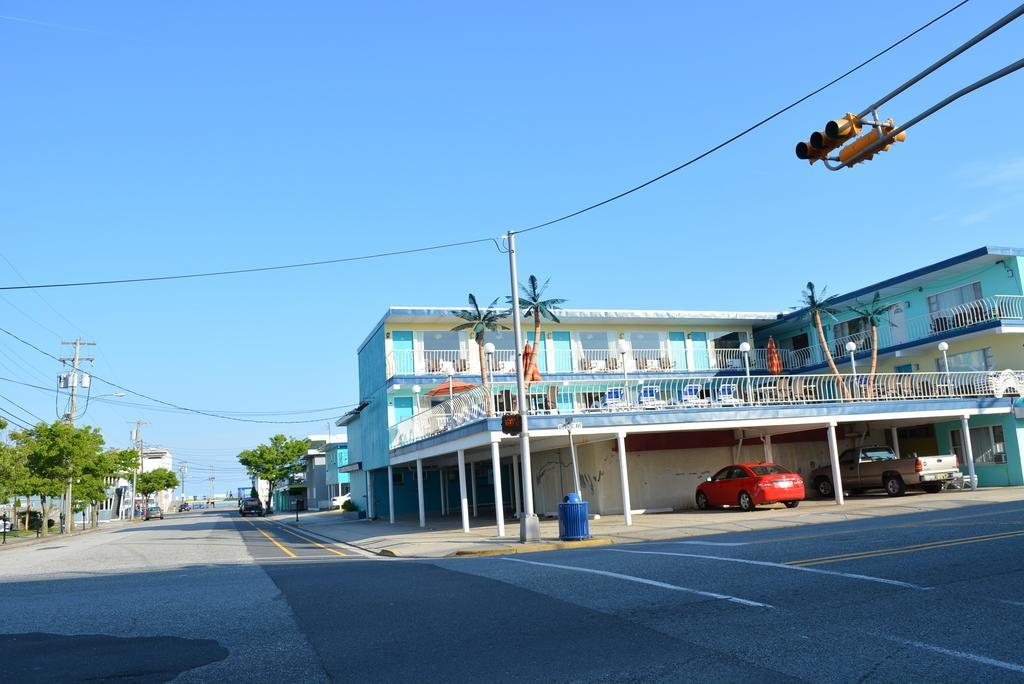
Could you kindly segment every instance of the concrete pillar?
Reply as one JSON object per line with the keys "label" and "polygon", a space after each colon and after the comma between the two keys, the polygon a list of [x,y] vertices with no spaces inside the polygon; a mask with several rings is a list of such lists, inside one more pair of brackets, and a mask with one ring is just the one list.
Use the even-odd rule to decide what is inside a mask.
{"label": "concrete pillar", "polygon": [[367,518],[372,520],[375,516],[375,501],[373,485],[374,483],[373,472],[368,470],[366,473],[367,497]]}
{"label": "concrete pillar", "polygon": [[768,435],[764,435],[763,440],[765,463],[774,463],[773,456],[772,442],[772,438],[770,434]]}
{"label": "concrete pillar", "polygon": [[464,450],[460,449],[457,453],[459,476],[460,505],[463,531],[469,533],[469,514],[467,493],[466,480],[466,467]]}
{"label": "concrete pillar", "polygon": [[493,474],[493,481],[497,534],[500,538],[505,536],[504,514],[502,496],[501,476],[500,453],[500,444],[496,441],[491,443],[491,455]]}
{"label": "concrete pillar", "polygon": [[446,480],[443,468],[439,466],[438,468],[439,478],[439,483],[441,507],[441,516],[448,516],[446,490]]}
{"label": "concrete pillar", "polygon": [[828,442],[831,466],[835,500],[838,505],[844,505],[844,500],[843,487],[840,469],[838,448],[836,434],[836,423],[833,422],[828,425]]}
{"label": "concrete pillar", "polygon": [[521,508],[519,456],[517,455],[513,455],[511,461],[511,466],[513,482],[513,495],[515,510],[515,517],[518,519],[521,515]]}
{"label": "concrete pillar", "polygon": [[478,509],[477,486],[475,470],[475,463],[471,462],[470,467],[471,496],[472,504],[472,514],[474,518],[478,516]]}
{"label": "concrete pillar", "polygon": [[626,457],[625,440],[626,434],[623,430],[617,433],[617,445],[619,458],[620,478],[622,491],[623,509],[625,525],[631,526],[632,522],[631,504],[630,499]]}
{"label": "concrete pillar", "polygon": [[394,525],[395,521],[394,485],[393,470],[392,465],[389,465],[387,470],[388,482],[389,512],[389,523]]}
{"label": "concrete pillar", "polygon": [[893,450],[898,460],[901,457],[900,447],[899,443],[898,432],[898,427],[891,427],[891,438],[893,445]]}
{"label": "concrete pillar", "polygon": [[422,529],[425,527],[425,510],[424,491],[423,474],[422,459],[416,459],[416,470],[418,494],[419,516],[419,525]]}
{"label": "concrete pillar", "polygon": [[974,460],[972,443],[970,434],[969,419],[969,415],[963,415],[961,419],[962,435],[962,441],[967,461],[970,483],[971,481],[972,491],[977,488],[977,479]]}

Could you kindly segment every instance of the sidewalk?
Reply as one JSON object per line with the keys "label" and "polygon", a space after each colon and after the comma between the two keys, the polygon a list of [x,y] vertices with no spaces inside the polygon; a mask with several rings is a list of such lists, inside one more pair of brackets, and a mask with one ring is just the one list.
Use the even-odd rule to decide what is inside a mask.
{"label": "sidewalk", "polygon": [[[492,517],[470,518],[470,533],[462,532],[458,512],[445,518],[427,516],[427,528],[419,528],[417,519],[399,519],[393,526],[385,520],[343,520],[339,511],[300,513],[298,528],[380,555],[407,558],[437,558],[455,556],[495,555],[608,544],[620,544],[769,529],[796,528],[852,520],[860,520],[932,511],[953,510],[978,505],[1024,501],[1024,487],[1002,487],[971,492],[950,491],[939,494],[909,493],[905,496],[868,495],[850,499],[841,508],[831,501],[815,500],[803,501],[798,509],[760,508],[752,513],[743,513],[735,509],[708,511],[691,510],[664,514],[633,515],[633,526],[625,526],[622,516],[604,516],[590,523],[591,541],[558,543],[558,524],[556,520],[542,519],[540,524],[543,543],[523,545],[518,542],[518,523],[512,519],[506,521],[506,537],[498,538]],[[295,514],[280,513],[270,517],[277,522],[295,527]]]}
{"label": "sidewalk", "polygon": [[10,549],[30,546],[47,543],[65,543],[82,535],[108,530],[127,525],[127,521],[117,520],[103,523],[97,528],[89,527],[85,529],[77,528],[70,537],[63,535],[51,528],[47,536],[14,536],[8,533],[6,545],[0,543],[0,552]]}

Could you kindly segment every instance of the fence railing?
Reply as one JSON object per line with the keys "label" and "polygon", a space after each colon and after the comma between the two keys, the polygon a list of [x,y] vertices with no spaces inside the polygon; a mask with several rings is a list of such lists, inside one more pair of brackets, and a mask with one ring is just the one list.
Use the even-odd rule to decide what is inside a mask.
{"label": "fence railing", "polygon": [[[968,328],[983,323],[999,320],[1024,320],[1024,295],[994,295],[908,319],[892,326],[887,319],[883,319],[877,329],[879,349],[922,340],[948,332]],[[846,343],[852,341],[856,343],[858,356],[870,353],[872,342],[869,329],[830,340],[829,348],[836,361],[847,358]],[[808,348],[789,352],[794,364],[785,368],[798,368],[825,363],[825,358],[819,345],[815,344]]]}
{"label": "fence railing", "polygon": [[[532,415],[557,415],[697,409],[724,409],[742,406],[792,406],[844,402],[893,402],[911,400],[994,397],[1021,394],[1024,389],[1024,371],[1005,370],[985,372],[949,372],[880,373],[872,378],[865,374],[835,376],[830,374],[762,376],[641,377],[618,380],[555,381],[531,383],[527,391],[528,413]],[[391,449],[448,431],[486,416],[485,395],[481,386],[402,421],[391,428]],[[495,383],[490,387],[495,414],[519,411],[515,383]]]}

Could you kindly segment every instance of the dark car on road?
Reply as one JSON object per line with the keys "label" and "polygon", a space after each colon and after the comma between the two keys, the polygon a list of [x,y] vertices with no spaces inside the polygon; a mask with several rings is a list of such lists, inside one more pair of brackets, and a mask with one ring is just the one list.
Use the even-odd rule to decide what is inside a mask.
{"label": "dark car on road", "polygon": [[252,515],[263,516],[263,506],[261,502],[258,498],[247,498],[242,501],[239,507],[239,511],[242,516]]}
{"label": "dark car on road", "polygon": [[186,503],[181,503],[178,508],[178,512],[183,512],[190,511],[192,510],[192,506],[190,504]]}

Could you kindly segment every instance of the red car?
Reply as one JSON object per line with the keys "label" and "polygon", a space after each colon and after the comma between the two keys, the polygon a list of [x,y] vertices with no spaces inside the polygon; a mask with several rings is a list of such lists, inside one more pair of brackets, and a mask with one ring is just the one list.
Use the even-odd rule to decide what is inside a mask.
{"label": "red car", "polygon": [[698,509],[705,510],[711,507],[724,506],[737,506],[744,511],[752,511],[759,505],[771,503],[782,503],[788,508],[794,508],[805,498],[804,483],[802,477],[779,465],[768,463],[752,463],[726,466],[698,486],[695,499]]}

